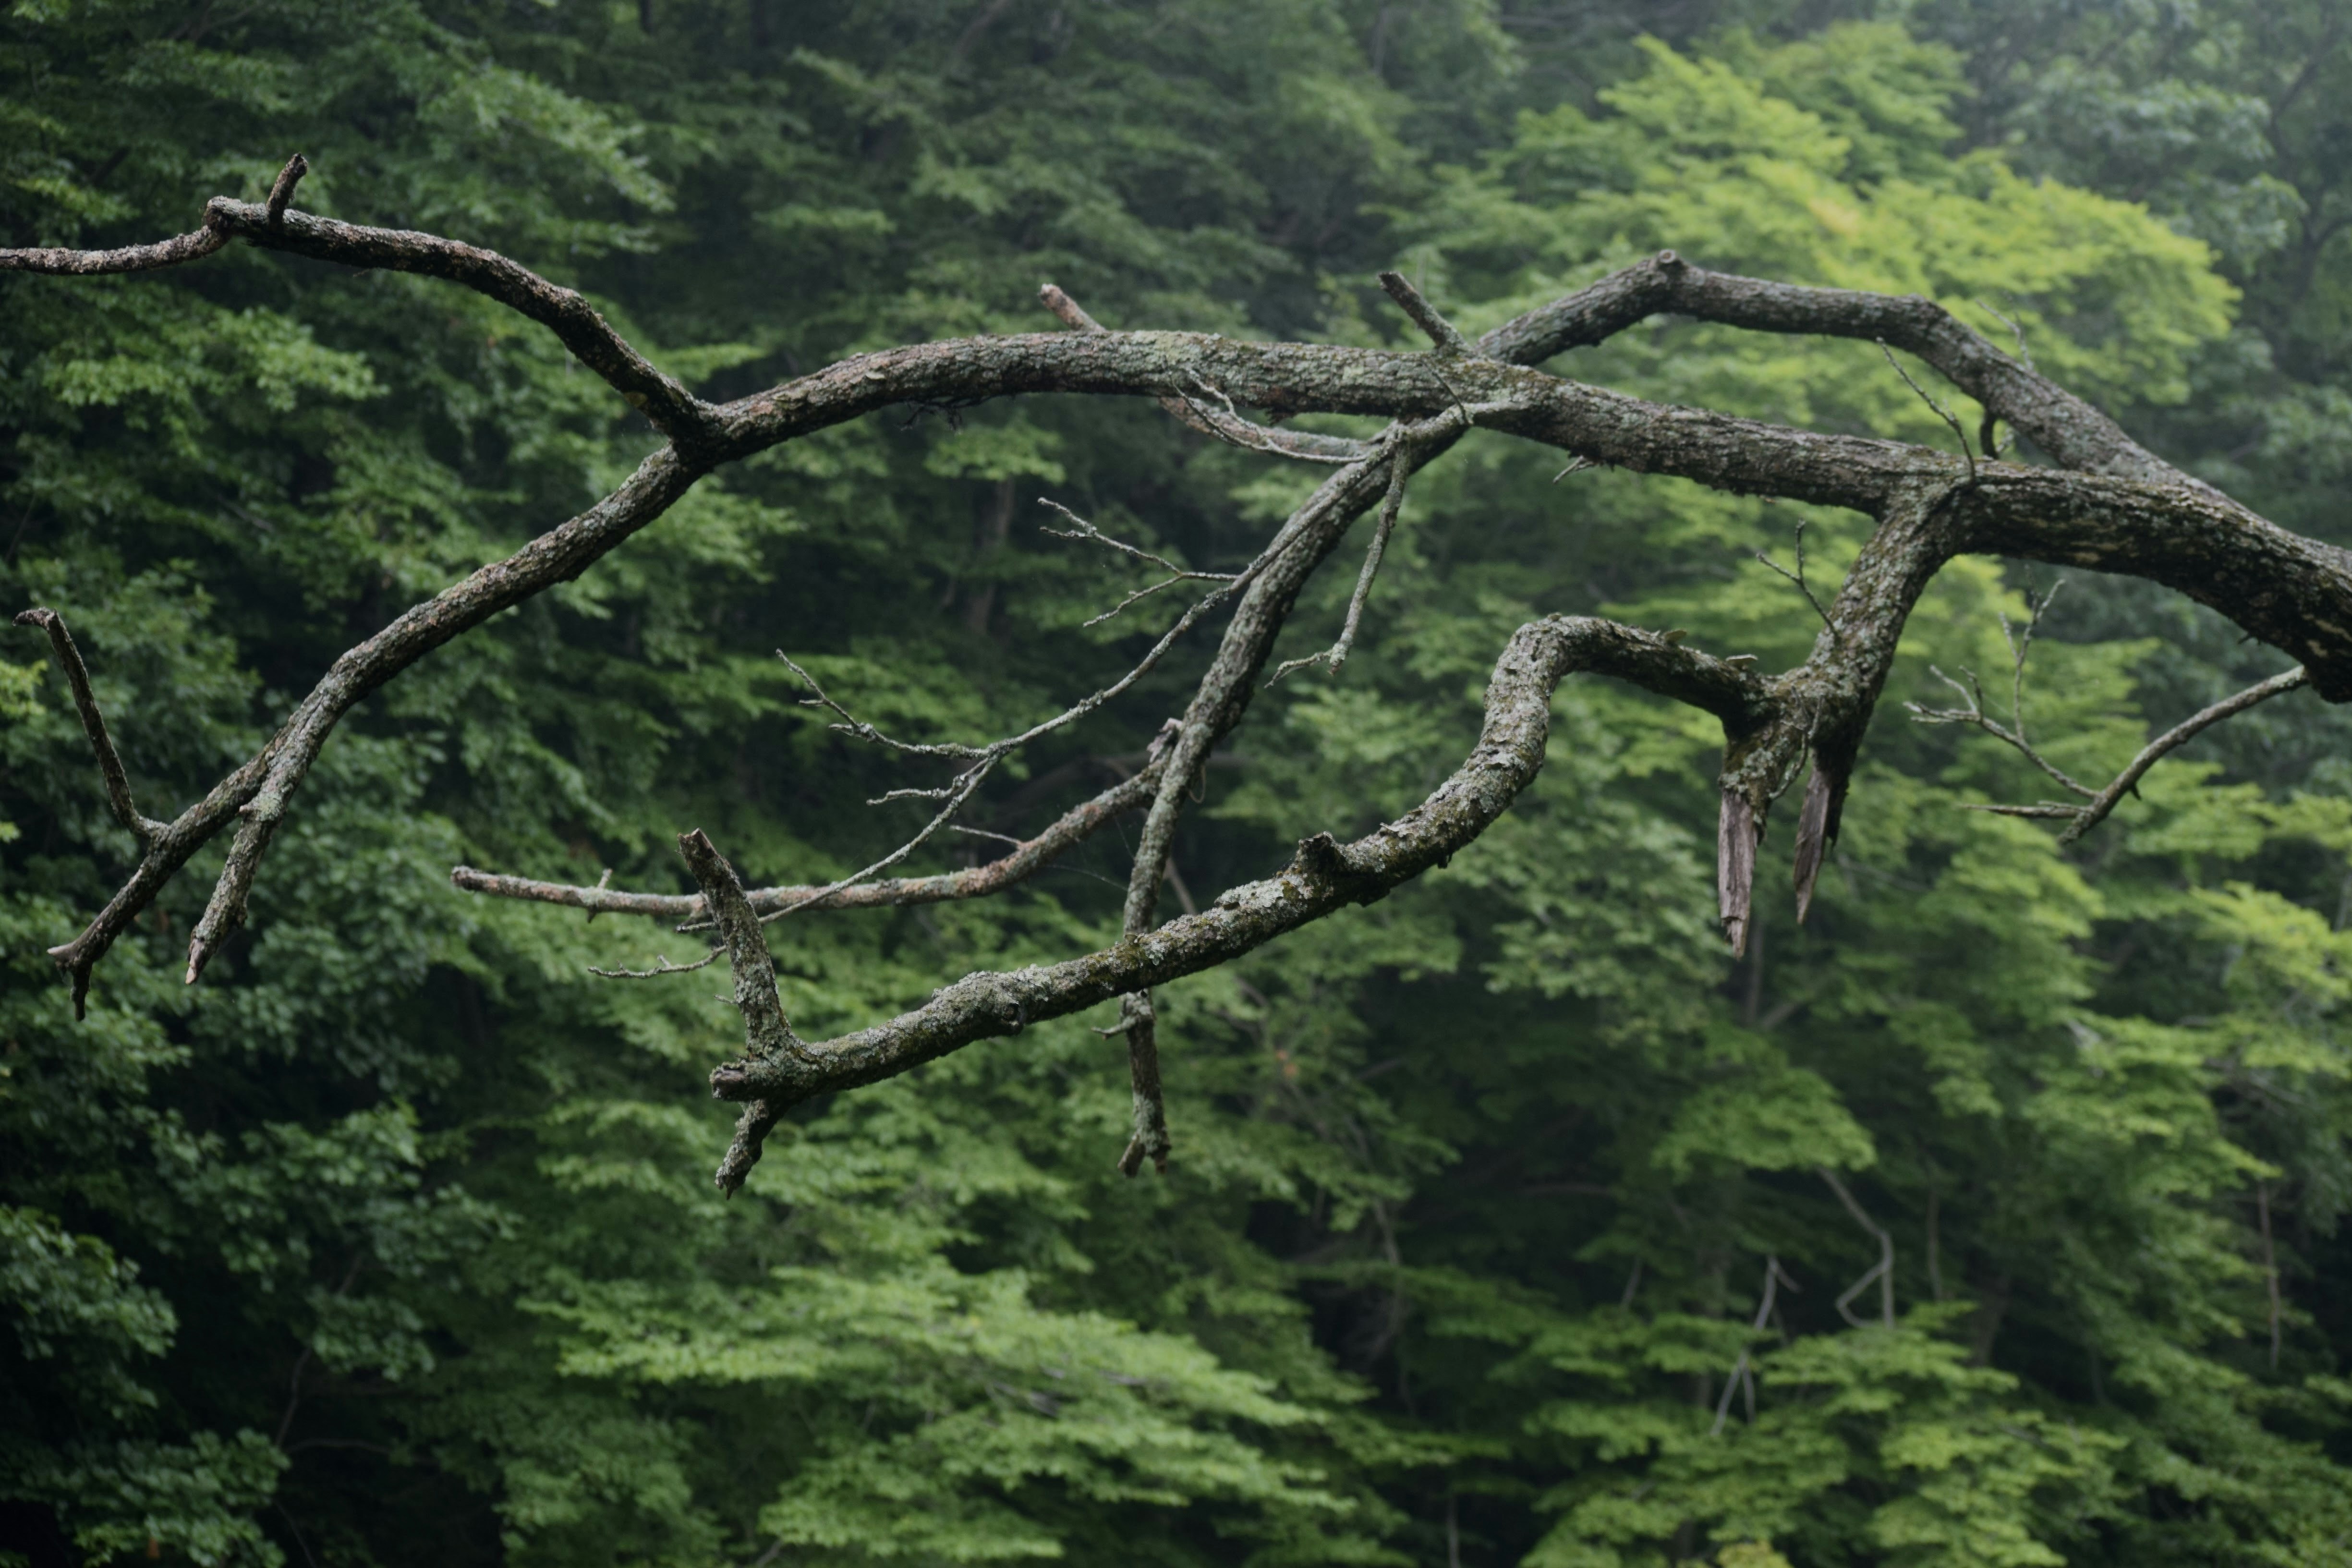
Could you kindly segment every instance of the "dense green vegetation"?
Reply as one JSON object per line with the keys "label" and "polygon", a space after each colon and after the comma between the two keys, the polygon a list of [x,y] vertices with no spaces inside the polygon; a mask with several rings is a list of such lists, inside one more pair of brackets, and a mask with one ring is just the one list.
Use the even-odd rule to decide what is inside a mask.
{"label": "dense green vegetation", "polygon": [[[104,963],[81,1025],[41,950],[75,931],[129,863],[58,674],[30,631],[0,656],[0,1561],[386,1565],[937,1562],[1937,1564],[2352,1563],[2352,723],[2303,691],[2200,739],[2084,845],[1959,805],[2043,794],[2032,768],[1983,735],[1904,721],[1964,667],[2007,692],[2004,634],[2053,574],[1978,559],[1948,569],[1916,616],[1809,925],[1773,891],[1738,963],[1709,920],[1716,743],[1675,710],[1596,681],[1562,688],[1546,773],[1498,827],[1440,874],[1160,995],[1175,1163],[1124,1181],[1125,1054],[1079,1021],[1042,1026],[803,1111],[732,1204],[707,1181],[729,1124],[702,1081],[740,1033],[712,977],[606,983],[585,968],[700,951],[660,926],[460,895],[451,865],[682,890],[671,834],[698,825],[762,882],[845,872],[919,819],[866,797],[931,778],[829,733],[771,653],[781,647],[872,719],[929,739],[998,734],[1126,667],[1152,617],[1081,627],[1133,582],[1037,531],[1039,494],[1205,567],[1244,559],[1315,478],[1192,436],[1150,406],[1043,400],[867,419],[723,472],[592,573],[439,652],[367,703],[330,745],[260,878],[251,924],[194,990],[178,980],[217,846]],[[1394,265],[1476,328],[1667,245],[1712,267],[1937,297],[2284,525],[2352,544],[2336,503],[2352,464],[2352,58],[2337,4],[1591,5],[647,0],[636,5],[21,0],[0,16],[0,243],[125,243],[184,230],[213,193],[255,197],[299,146],[306,209],[488,244],[587,292],[654,358],[710,395],[740,393],[887,342],[1043,328],[1046,279],[1111,324],[1408,342],[1371,274]],[[540,330],[462,289],[232,247],[196,267],[123,279],[0,279],[0,598],[67,615],[149,810],[177,809],[251,749],[343,647],[611,487],[656,438]],[[1262,696],[1178,842],[1183,899],[1278,866],[1303,833],[1361,829],[1417,799],[1475,734],[1478,689],[1510,628],[1545,611],[1603,611],[1781,667],[1803,656],[1815,612],[1757,551],[1834,580],[1861,520],[1558,462],[1476,435],[1416,484],[1356,658]],[[967,970],[1067,955],[1116,932],[1125,859],[1109,834],[1021,892],[986,904],[794,917],[771,931],[793,1021],[814,1039],[889,1014]],[[2025,714],[2054,759],[2104,777],[2161,725],[2284,664],[2173,595],[2069,578],[2033,642]],[[1950,439],[1875,351],[1658,321],[1555,367],[1604,384],[1822,427]],[[977,824],[1030,829],[1138,754],[1192,679],[1178,667],[1004,778]],[[1284,649],[1329,637],[1353,574],[1332,569]]]}

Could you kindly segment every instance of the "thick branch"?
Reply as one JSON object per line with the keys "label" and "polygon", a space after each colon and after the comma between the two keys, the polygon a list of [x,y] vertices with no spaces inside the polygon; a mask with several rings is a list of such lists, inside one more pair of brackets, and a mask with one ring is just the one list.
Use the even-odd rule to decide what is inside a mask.
{"label": "thick branch", "polygon": [[1479,346],[1520,363],[1538,363],[1572,347],[1594,344],[1655,314],[1675,313],[1751,331],[1878,341],[1914,353],[1997,416],[2023,433],[2063,468],[2162,482],[2181,482],[2184,477],[2132,440],[2102,412],[2002,352],[1929,299],[1792,285],[1702,269],[1666,251],[1486,334]]}
{"label": "thick branch", "polygon": [[499,253],[432,235],[363,226],[287,210],[274,219],[269,206],[215,197],[207,208],[207,227],[266,247],[356,268],[415,273],[456,282],[488,296],[548,328],[582,363],[610,384],[659,431],[682,446],[691,447],[717,434],[716,411],[642,357],[578,291],[556,285]]}
{"label": "thick branch", "polygon": [[211,221],[208,215],[206,225],[200,229],[152,244],[92,251],[56,247],[0,249],[0,271],[17,271],[54,275],[100,275],[151,270],[182,264],[213,254],[227,243],[229,233]]}
{"label": "thick branch", "polygon": [[1511,639],[1490,680],[1482,739],[1464,764],[1413,812],[1349,844],[1320,835],[1302,842],[1293,863],[1273,878],[1231,889],[1198,915],[1183,917],[1081,959],[1017,972],[976,973],[940,991],[927,1005],[879,1026],[811,1047],[807,1059],[782,1064],[746,1058],[722,1066],[711,1077],[719,1098],[787,1106],[812,1096],[878,1081],[964,1046],[1221,964],[1349,904],[1373,901],[1474,842],[1533,778],[1542,764],[1551,689],[1571,670],[1606,674],[1706,708],[1731,725],[1752,726],[1772,708],[1763,682],[1740,668],[1612,622],[1557,616],[1524,627]]}

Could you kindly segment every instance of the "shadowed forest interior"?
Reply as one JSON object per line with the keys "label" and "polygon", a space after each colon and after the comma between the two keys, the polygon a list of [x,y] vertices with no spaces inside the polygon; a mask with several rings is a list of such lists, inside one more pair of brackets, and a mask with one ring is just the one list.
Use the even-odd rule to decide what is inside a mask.
{"label": "shadowed forest interior", "polygon": [[[822,885],[884,857],[923,826],[942,770],[835,730],[794,666],[864,721],[929,744],[1015,733],[1119,677],[1189,604],[1190,584],[1100,616],[1160,574],[1075,521],[1198,574],[1240,572],[1329,471],[1237,447],[1132,396],[895,405],[723,467],[588,571],[442,647],[358,705],[326,744],[200,986],[182,975],[226,840],[201,850],[97,968],[84,1020],[52,961],[134,866],[53,645],[24,627],[0,652],[0,1568],[149,1561],[308,1568],[1006,1563],[1769,1568],[2352,1563],[2352,716],[2293,689],[2172,752],[2091,832],[1971,807],[2073,797],[1991,725],[2095,789],[2161,731],[2293,661],[2154,583],[1972,554],[1944,566],[1911,614],[1802,925],[1786,889],[1798,795],[1769,816],[1742,952],[1717,921],[1719,731],[1706,714],[1590,674],[1559,686],[1541,774],[1476,842],[1395,891],[1153,993],[1172,1153],[1125,1176],[1131,1096],[1117,1005],[1036,1024],[788,1112],[731,1199],[709,1181],[734,1120],[709,1077],[745,1039],[725,970],[610,980],[709,954],[677,921],[481,896],[450,870],[691,895],[677,835],[702,827],[751,885]],[[2338,0],[21,0],[0,14],[0,245],[107,247],[190,231],[215,195],[258,203],[299,148],[302,212],[487,246],[586,296],[655,365],[719,402],[897,343],[1059,331],[1048,282],[1108,328],[1422,351],[1386,269],[1472,336],[1664,250],[1726,273],[1928,299],[2115,417],[2144,447],[2296,533],[2352,546],[2352,6]],[[65,617],[143,808],[175,814],[253,753],[346,647],[615,489],[663,439],[544,329],[463,287],[239,245],[168,272],[0,279],[0,602]],[[1635,473],[1475,429],[1413,479],[1349,653],[1260,689],[1177,827],[1161,918],[1400,816],[1463,763],[1499,650],[1538,616],[1605,616],[1769,672],[1804,661],[1870,520]],[[971,972],[1053,963],[1116,941],[1140,816],[1125,816],[992,900],[798,911],[766,927],[792,1027],[819,1041],[888,1019]],[[1907,356],[1660,315],[1547,368],[1654,401],[1966,453],[1980,410]],[[901,876],[971,867],[1142,769],[1218,644],[1207,623],[1102,709],[1009,756]],[[1303,661],[1342,635],[1370,517],[1309,582],[1274,657]],[[1281,432],[1371,440],[1381,419],[1309,413]]]}

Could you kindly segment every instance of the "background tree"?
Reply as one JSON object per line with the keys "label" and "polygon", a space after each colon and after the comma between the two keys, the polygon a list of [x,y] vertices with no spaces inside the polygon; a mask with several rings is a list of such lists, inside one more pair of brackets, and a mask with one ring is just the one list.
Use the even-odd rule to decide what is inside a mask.
{"label": "background tree", "polygon": [[[739,1023],[707,984],[593,984],[582,963],[644,963],[656,931],[450,894],[451,861],[640,888],[677,877],[666,829],[697,821],[758,878],[818,881],[872,861],[909,826],[859,805],[908,771],[826,733],[767,650],[781,644],[863,717],[930,740],[1006,733],[1130,664],[1135,644],[1078,624],[1137,582],[1118,561],[1031,536],[1011,504],[1039,489],[1180,561],[1239,565],[1311,483],[1136,407],[1028,403],[836,429],[704,482],[646,538],[386,686],[325,748],[204,988],[177,984],[215,865],[198,861],[107,959],[80,1029],[41,960],[128,865],[52,658],[13,700],[9,1089],[10,1482],[94,1552],[604,1557],[1119,1555],[1579,1559],[1611,1552],[1822,1559],[2323,1561],[2341,1537],[2325,1289],[2340,1145],[2336,894],[2346,833],[2320,703],[2293,696],[2214,732],[2231,775],[2170,763],[2074,856],[2027,824],[1949,810],[2047,787],[1991,737],[1881,723],[1807,931],[1769,900],[1737,966],[1707,928],[1715,741],[1599,683],[1567,689],[1539,782],[1448,871],[1158,997],[1181,1149],[1165,1184],[1104,1172],[1129,1121],[1123,1050],[1059,1024],[809,1110],[731,1207],[699,1189],[712,1133],[696,1079]],[[1491,14],[655,8],[590,15],[11,13],[19,241],[100,243],[165,233],[205,189],[266,190],[286,144],[313,153],[300,206],[460,235],[570,275],[647,354],[717,398],[872,345],[1036,325],[1040,275],[1112,321],[1415,347],[1369,276],[1394,262],[1474,331],[1669,243],[1712,268],[1976,300],[2021,322],[2037,363],[2112,406],[2191,409],[2250,343],[2204,254],[2126,207],[2012,176],[2051,150],[1953,158],[1961,71],[1995,68],[1881,29],[1643,53]],[[536,329],[457,289],[380,271],[350,279],[238,245],[196,268],[117,283],[12,281],[14,590],[76,627],[149,810],[209,786],[356,637],[614,484],[656,442]],[[1417,480],[1343,679],[1291,675],[1176,841],[1180,888],[1222,888],[1286,861],[1300,835],[1402,811],[1460,759],[1496,647],[1536,613],[1601,610],[1784,668],[1816,636],[1815,612],[1750,552],[1790,560],[1790,510],[1559,463],[1481,434]],[[782,999],[812,1039],[887,1014],[947,978],[1087,950],[1118,931],[1124,855],[1089,847],[1013,902],[794,917]],[[2075,577],[2040,626],[2028,711],[2058,763],[2097,782],[2162,727],[2271,669],[2201,619],[2153,641],[2144,602]],[[1820,346],[1682,323],[1623,333],[1567,363],[1580,379],[1819,426],[1951,439],[1867,343]],[[1185,688],[1172,666],[980,797],[1016,834],[1129,768]],[[1887,695],[1948,706],[1927,665],[1999,676],[2029,579],[1958,563],[1913,616]],[[2021,60],[2105,59],[2117,102],[2171,91],[2164,54],[2093,16]],[[1835,1298],[1882,1255],[1898,1329],[1844,1327]],[[1353,582],[1315,582],[1291,658],[1328,644]],[[2241,418],[2325,405],[2316,370],[2262,382]],[[1815,584],[1851,564],[1857,524],[1809,512]],[[2224,448],[2184,411],[2137,424],[2169,456]],[[2218,76],[2233,17],[2189,36]]]}

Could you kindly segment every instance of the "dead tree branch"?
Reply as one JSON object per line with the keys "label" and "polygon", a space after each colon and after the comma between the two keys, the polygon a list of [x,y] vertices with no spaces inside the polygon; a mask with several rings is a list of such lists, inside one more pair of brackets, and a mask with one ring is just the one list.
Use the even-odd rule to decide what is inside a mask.
{"label": "dead tree branch", "polygon": [[1853,1298],[1875,1280],[1880,1286],[1882,1326],[1891,1330],[1895,1325],[1894,1289],[1893,1279],[1895,1256],[1891,1235],[1871,1219],[1842,1181],[1825,1165],[1815,1169],[1855,1222],[1879,1242],[1880,1260],[1835,1300],[1836,1309],[1851,1326],[1866,1327],[1866,1321],[1853,1314],[1849,1306]]}
{"label": "dead tree branch", "polygon": [[16,625],[37,626],[45,631],[70,689],[79,717],[100,768],[110,808],[118,822],[143,845],[152,841],[166,826],[138,811],[124,768],[115,749],[92,691],[85,664],[61,616],[51,609],[37,607],[19,613],[15,618]]}
{"label": "dead tree branch", "polygon": [[1965,683],[1930,666],[1937,677],[1959,692],[1966,705],[1954,709],[1932,709],[1918,703],[1905,703],[1916,723],[1966,725],[1981,731],[2011,748],[2081,801],[2080,805],[2046,802],[2032,805],[1968,803],[1963,808],[2006,816],[2066,822],[2058,842],[2062,847],[2077,841],[2101,824],[2157,762],[2210,727],[2280,695],[2311,683],[2308,671],[2300,667],[2277,675],[2207,707],[2149,742],[2106,786],[2095,789],[2072,777],[2029,739],[2023,716],[2027,658],[2040,621],[2063,584],[2056,584],[2037,601],[2028,595],[2029,614],[2022,627],[2013,627],[2005,614],[2000,621],[2012,664],[2011,721],[2006,727],[1985,712],[1981,685],[1972,672],[1964,670]]}
{"label": "dead tree branch", "polygon": [[[1751,1366],[1751,1348],[1743,1344],[1718,1405],[1709,1436],[1720,1436],[1727,1423],[1734,1390],[1744,1387],[1748,1419],[1751,1426],[1756,1419],[1756,1399],[1755,1382]],[[1775,1305],[1778,1288],[1783,1283],[1793,1291],[1800,1289],[1781,1269],[1775,1255],[1767,1255],[1763,1289],[1750,1331],[1759,1336],[1765,1331]]]}
{"label": "dead tree branch", "polygon": [[[2093,825],[2156,759],[2207,726],[2298,684],[2352,701],[2352,553],[2280,529],[2138,447],[2111,419],[1925,300],[1799,287],[1706,271],[1666,251],[1469,342],[1400,276],[1381,281],[1435,347],[1412,353],[1167,331],[1106,331],[1057,289],[1044,298],[1072,331],[929,342],[865,353],[722,406],[703,402],[647,362],[583,299],[501,255],[436,236],[366,227],[293,211],[299,156],[260,205],[216,197],[199,233],[126,251],[0,251],[0,269],[72,275],[174,266],[236,240],[337,264],[440,277],[540,321],[669,440],[604,500],[406,613],[335,661],[262,749],[170,823],[140,816],[61,626],[43,621],[84,716],[111,809],[142,843],[137,865],[79,938],[52,951],[81,1002],[97,960],[196,850],[235,822],[228,858],[189,946],[191,981],[243,921],[271,838],[332,729],[360,700],[445,641],[583,570],[657,517],[709,469],[897,404],[954,405],[1034,393],[1150,397],[1193,428],[1254,451],[1336,465],[1334,472],[1239,574],[1212,584],[1125,675],[1024,731],[985,742],[898,743],[812,689],[859,737],[957,768],[946,784],[891,792],[942,803],[927,826],[894,853],[840,882],[744,893],[714,853],[688,847],[700,898],[581,889],[457,870],[458,885],[506,896],[716,924],[728,940],[747,1017],[747,1057],[713,1076],[722,1098],[751,1102],[722,1184],[739,1184],[775,1113],[800,1098],[881,1078],[961,1045],[1122,996],[1138,1110],[1127,1165],[1166,1154],[1149,987],[1233,957],[1354,901],[1374,898],[1474,839],[1534,772],[1550,684],[1572,669],[1609,674],[1708,710],[1723,721],[1718,909],[1735,952],[1749,932],[1758,846],[1770,808],[1811,763],[1794,860],[1798,911],[1804,912],[1905,623],[1925,585],[1953,554],[1977,552],[2141,576],[2210,605],[2301,665],[2160,736],[2116,782],[2076,807],[2013,809]],[[1287,870],[1161,927],[1154,922],[1177,822],[1214,748],[1241,721],[1300,591],[1361,515],[1381,513],[1330,665],[1345,660],[1411,475],[1448,450],[1472,425],[1557,448],[1582,465],[1676,476],[1720,489],[1855,510],[1875,521],[1803,663],[1769,678],[1622,626],[1552,618],[1522,629],[1496,669],[1479,752],[1420,809],[1353,845],[1310,837]],[[1115,815],[1147,808],[1116,946],[1021,975],[971,975],[904,1017],[822,1046],[772,1049],[753,973],[768,973],[738,931],[794,909],[912,903],[992,893],[1034,874]],[[1916,356],[2052,459],[2035,468],[1908,444],[1809,431],[1637,399],[1533,368],[1663,312],[1748,330],[1865,340]],[[989,865],[939,877],[878,878],[948,827],[1003,756],[1116,700],[1212,614],[1229,615],[1217,650],[1151,765]],[[1370,443],[1304,435],[1243,418],[1243,406],[1280,420],[1309,412],[1378,416],[1390,427]],[[2032,626],[2012,647],[2021,747],[2021,663]]]}
{"label": "dead tree branch", "polygon": [[1462,766],[1413,811],[1348,844],[1320,834],[1302,841],[1289,866],[1269,879],[1229,889],[1196,916],[1180,918],[1080,959],[1009,973],[980,972],[942,989],[924,1006],[877,1026],[819,1044],[788,1062],[745,1057],[713,1071],[716,1097],[734,1102],[764,1101],[772,1116],[813,1096],[879,1081],[972,1042],[1017,1033],[1024,1027],[1217,966],[1349,905],[1373,901],[1475,840],[1534,777],[1542,763],[1552,689],[1569,673],[1581,671],[1621,679],[1717,714],[1729,731],[1750,727],[1770,702],[1763,680],[1742,668],[1627,626],[1580,617],[1554,617],[1520,628],[1499,658],[1489,684],[1482,737]]}
{"label": "dead tree branch", "polygon": [[[1159,769],[1155,763],[1068,811],[1031,839],[1018,840],[1013,852],[980,866],[929,877],[881,879],[836,888],[821,904],[835,910],[912,906],[986,897],[1015,886],[1051,866],[1061,854],[1087,839],[1120,816],[1146,805],[1159,781]],[[702,895],[657,894],[554,883],[489,873],[461,866],[451,871],[452,884],[467,891],[604,912],[641,915],[680,922],[681,931],[711,929]],[[824,885],[767,887],[746,892],[751,909],[763,918],[793,907],[815,907]]]}

